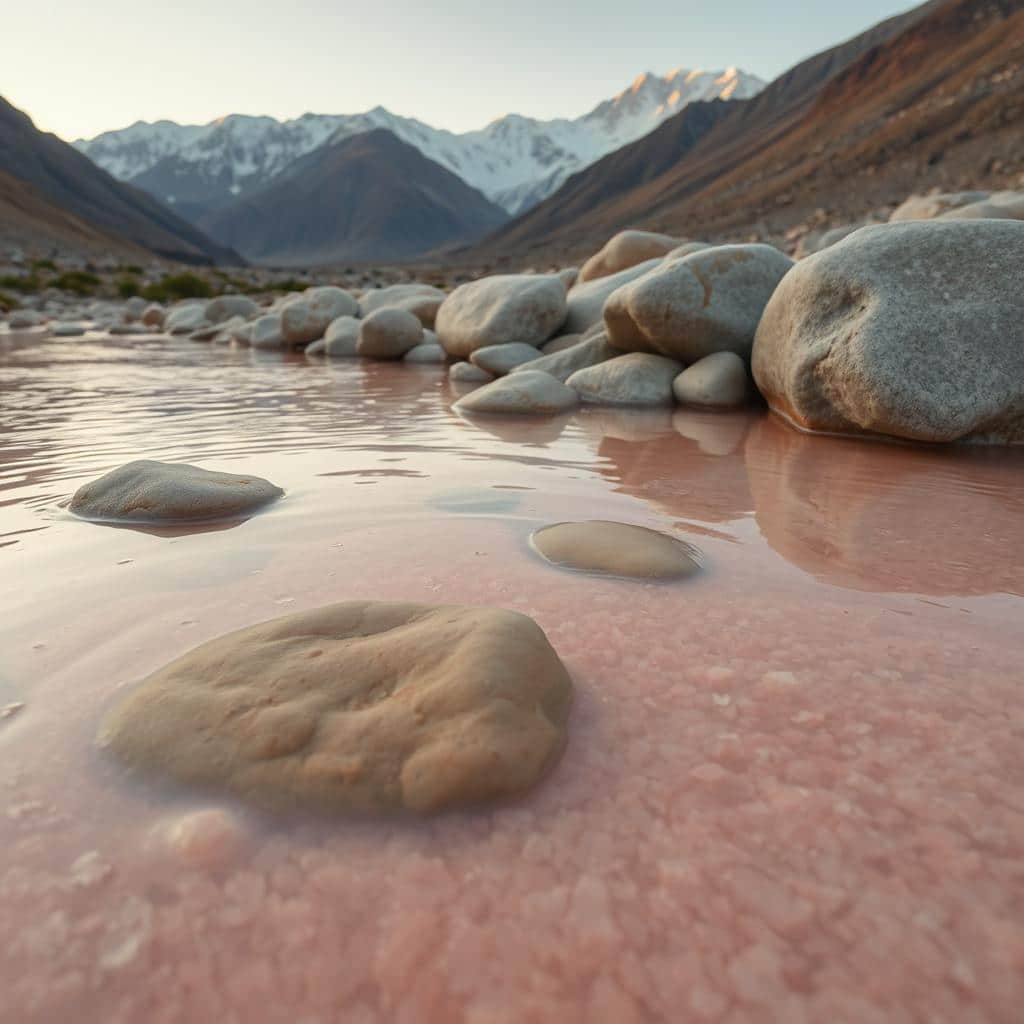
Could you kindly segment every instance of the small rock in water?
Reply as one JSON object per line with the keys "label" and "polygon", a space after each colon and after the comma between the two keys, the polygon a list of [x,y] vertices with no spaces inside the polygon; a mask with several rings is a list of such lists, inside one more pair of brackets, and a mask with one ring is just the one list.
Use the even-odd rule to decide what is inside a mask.
{"label": "small rock in water", "polygon": [[470,362],[494,376],[503,376],[518,367],[538,359],[542,354],[536,347],[522,343],[510,343],[479,348],[470,354]]}
{"label": "small rock in water", "polygon": [[683,369],[682,364],[666,357],[643,353],[628,353],[576,371],[568,377],[567,384],[579,393],[581,399],[586,403],[628,406],[647,406],[668,405],[673,403],[673,382]]}
{"label": "small rock in water", "polygon": [[494,379],[492,375],[485,370],[469,362],[461,361],[453,364],[449,370],[449,379],[461,383],[487,383]]}
{"label": "small rock in water", "polygon": [[251,328],[248,334],[248,340],[251,347],[258,350],[269,350],[280,349],[283,345],[282,322],[281,314],[271,313],[260,317],[251,324]]}
{"label": "small rock in water", "polygon": [[548,561],[563,568],[624,577],[650,579],[668,579],[689,576],[701,568],[700,554],[697,549],[683,540],[645,527],[610,521],[588,521],[555,524],[535,531],[531,538],[533,548]]}
{"label": "small rock in water", "polygon": [[453,408],[460,413],[490,413],[552,415],[574,408],[578,403],[578,396],[574,390],[546,373],[525,369],[478,388],[456,402]]}
{"label": "small rock in water", "polygon": [[281,496],[284,491],[263,478],[210,471],[188,464],[138,460],[122,466],[78,489],[72,498],[69,510],[85,519],[134,523],[167,523],[209,520],[243,515]]}
{"label": "small rock in water", "polygon": [[355,316],[358,312],[358,303],[349,293],[335,286],[323,286],[308,289],[297,298],[285,304],[281,310],[281,326],[283,341],[287,347],[302,347],[324,336],[326,329],[333,321],[342,316]]}
{"label": "small rock in water", "polygon": [[356,350],[358,355],[364,358],[380,360],[398,360],[423,340],[423,327],[418,318],[406,310],[386,306],[373,312],[361,322]]}
{"label": "small rock in water", "polygon": [[152,675],[114,709],[100,729],[99,743],[128,765],[189,784],[226,791],[257,804],[282,809],[305,807],[344,812],[432,812],[513,797],[531,789],[558,759],[564,746],[571,687],[567,672],[537,623],[523,615],[498,609],[378,602],[346,602],[266,622],[206,643]]}
{"label": "small rock in water", "polygon": [[425,328],[433,328],[438,309],[446,297],[446,292],[427,284],[413,283],[392,285],[387,287],[371,289],[363,294],[359,300],[359,308],[361,316],[366,317],[378,309],[387,308],[394,308],[406,310],[417,317]]}
{"label": "small rock in water", "polygon": [[436,343],[421,343],[408,351],[402,359],[407,363],[430,364],[439,364],[446,362],[446,354],[441,346]]}
{"label": "small rock in water", "polygon": [[330,358],[350,358],[356,356],[360,332],[360,321],[354,317],[346,315],[338,318],[331,322],[324,335],[324,354]]}
{"label": "small rock in water", "polygon": [[184,864],[191,867],[221,867],[233,860],[244,844],[246,833],[236,815],[224,808],[212,807],[190,812],[171,821],[163,823],[154,830],[154,836],[163,844]]}
{"label": "small rock in water", "polygon": [[52,333],[55,337],[77,337],[85,334],[86,329],[82,324],[62,321],[54,324],[51,329]]}
{"label": "small rock in water", "polygon": [[512,371],[516,373],[526,369],[542,371],[564,382],[578,370],[604,362],[622,355],[621,351],[612,348],[608,343],[606,335],[603,331],[592,337],[578,341],[573,345],[551,351],[549,346],[541,357]]}
{"label": "small rock in water", "polygon": [[739,356],[731,352],[719,352],[707,356],[693,364],[677,376],[673,383],[673,391],[677,400],[682,404],[700,408],[719,409],[732,408],[746,404],[750,390],[750,382],[746,364]]}

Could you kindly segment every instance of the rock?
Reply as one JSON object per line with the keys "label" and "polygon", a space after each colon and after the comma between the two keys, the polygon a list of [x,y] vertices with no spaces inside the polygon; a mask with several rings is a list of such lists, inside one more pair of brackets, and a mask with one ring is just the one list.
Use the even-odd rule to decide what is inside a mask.
{"label": "rock", "polygon": [[710,243],[695,241],[689,241],[682,244],[673,249],[665,255],[663,262],[676,261],[697,252],[713,247]]}
{"label": "rock", "polygon": [[224,322],[234,316],[240,316],[247,320],[256,317],[260,312],[260,306],[254,300],[247,296],[234,294],[229,294],[213,298],[208,304],[206,310],[207,317],[211,322],[218,323]]}
{"label": "rock", "polygon": [[113,324],[106,329],[107,333],[112,336],[139,336],[152,334],[154,329],[142,324]]}
{"label": "rock", "polygon": [[520,372],[502,378],[478,388],[456,402],[453,408],[460,413],[491,413],[551,415],[569,410],[578,404],[578,396],[573,389],[545,373],[525,369]]}
{"label": "rock", "polygon": [[583,333],[596,325],[603,327],[603,310],[608,297],[622,286],[639,278],[660,265],[663,260],[661,258],[649,260],[620,272],[574,286],[567,295],[567,315],[563,329],[565,333]]}
{"label": "rock", "polygon": [[399,359],[423,340],[423,327],[418,318],[408,311],[392,307],[379,308],[361,322],[356,350],[358,355],[364,358],[383,360]]}
{"label": "rock", "polygon": [[691,575],[701,568],[701,556],[697,549],[681,539],[640,526],[607,521],[561,523],[539,529],[531,537],[531,545],[546,560],[562,568],[622,577],[648,579],[673,579]]}
{"label": "rock", "polygon": [[511,371],[517,373],[527,369],[545,372],[565,383],[570,376],[578,370],[598,364],[622,355],[622,353],[608,344],[606,335],[602,332],[594,337],[581,341],[574,345],[542,356]]}
{"label": "rock", "polygon": [[995,194],[987,199],[950,210],[940,215],[938,219],[945,220],[976,219],[1009,219],[1024,220],[1024,193],[1005,192]]}
{"label": "rock", "polygon": [[435,328],[442,345],[450,356],[464,360],[476,349],[513,342],[518,342],[538,346],[553,336],[561,327],[566,315],[566,291],[558,275],[497,275],[458,286],[443,302],[437,314]]}
{"label": "rock", "polygon": [[71,322],[61,321],[52,325],[51,330],[52,334],[56,337],[75,337],[85,335],[86,329],[82,324]]}
{"label": "rock", "polygon": [[686,242],[684,239],[651,232],[635,230],[624,230],[612,237],[599,252],[586,261],[579,274],[579,282],[585,282],[609,276],[655,258],[659,259]]}
{"label": "rock", "polygon": [[231,339],[237,344],[244,347],[250,347],[255,326],[255,322],[251,321],[243,324],[231,330]]}
{"label": "rock", "polygon": [[527,792],[550,770],[564,749],[571,690],[571,679],[537,623],[523,615],[499,609],[375,602],[345,602],[265,622],[205,643],[147,678],[108,715],[99,731],[98,744],[135,770],[223,793],[272,809],[306,808],[339,813],[434,812],[503,800]]}
{"label": "rock", "polygon": [[69,510],[82,518],[106,521],[142,523],[167,523],[239,517],[281,496],[284,492],[273,484],[259,477],[210,471],[188,464],[138,460],[126,464],[79,488],[71,499]]}
{"label": "rock", "polygon": [[644,353],[630,353],[575,371],[566,381],[569,387],[576,391],[583,402],[614,405],[667,405],[673,402],[672,383],[683,368],[681,364],[665,357]]}
{"label": "rock", "polygon": [[11,330],[20,330],[32,328],[40,325],[45,322],[45,317],[33,310],[13,310],[8,315],[8,325]]}
{"label": "rock", "polygon": [[443,348],[437,343],[421,343],[408,351],[403,358],[403,362],[419,364],[440,364],[446,362],[446,354]]}
{"label": "rock", "polygon": [[325,354],[330,358],[347,358],[356,356],[361,321],[351,316],[343,316],[331,322],[327,329],[324,337],[325,345]]}
{"label": "rock", "polygon": [[269,313],[260,317],[252,323],[251,329],[248,333],[249,343],[253,349],[262,350],[280,349],[283,344],[282,321],[282,313]]}
{"label": "rock", "polygon": [[819,234],[805,236],[798,245],[795,256],[799,259],[823,250],[841,241],[856,231],[872,222],[866,221],[860,221],[855,223],[834,228]]}
{"label": "rock", "polygon": [[542,355],[536,347],[521,343],[511,343],[507,344],[490,346],[476,350],[470,354],[470,361],[493,376],[501,376],[522,365],[536,360]]}
{"label": "rock", "polygon": [[325,338],[321,338],[307,346],[304,351],[304,355],[309,356],[325,356],[327,343]]}
{"label": "rock", "polygon": [[750,391],[748,372],[745,362],[733,352],[718,352],[705,357],[693,364],[677,376],[673,383],[673,392],[678,402],[685,405],[704,408],[731,408],[741,406],[747,402]]}
{"label": "rock", "polygon": [[229,344],[235,339],[236,333],[248,325],[246,320],[240,316],[235,316],[219,325],[211,340],[215,344]]}
{"label": "rock", "polygon": [[562,269],[556,272],[556,276],[562,281],[563,285],[567,291],[575,285],[579,278],[579,268],[573,267]]}
{"label": "rock", "polygon": [[911,196],[890,215],[889,222],[900,222],[935,218],[948,211],[987,199],[990,193],[981,191],[967,191],[955,193],[938,193],[926,196]]}
{"label": "rock", "polygon": [[691,363],[717,351],[733,351],[748,360],[760,316],[777,285],[793,265],[793,261],[773,247],[761,244],[719,246],[701,250],[676,262],[668,262],[639,279],[618,289],[606,302],[604,313],[610,344],[627,351],[656,352]]}
{"label": "rock", "polygon": [[571,347],[575,345],[583,339],[583,334],[579,333],[561,335],[551,340],[541,347],[540,351],[546,355],[553,354]]}
{"label": "rock", "polygon": [[1014,220],[931,221],[869,227],[797,265],[772,297],[758,330],[753,357],[754,378],[771,407],[803,428],[829,432],[868,432],[922,441],[945,442],[960,440],[1024,443],[1024,293],[1018,285],[1024,260],[1024,224]]}
{"label": "rock", "polygon": [[449,370],[449,379],[456,382],[465,383],[486,383],[494,379],[490,373],[466,361],[453,363]]}
{"label": "rock", "polygon": [[165,332],[174,335],[190,333],[200,328],[208,325],[205,302],[192,302],[172,309],[166,315],[163,326]]}
{"label": "rock", "polygon": [[399,308],[411,313],[419,319],[423,327],[430,328],[434,326],[438,309],[447,296],[442,290],[426,284],[413,283],[411,284],[399,284],[377,289],[370,289],[359,298],[360,315],[365,318],[378,309],[387,308]]}
{"label": "rock", "polygon": [[297,298],[289,301],[281,307],[281,328],[284,344],[289,347],[302,347],[324,336],[327,328],[333,321],[342,316],[356,316],[359,310],[358,303],[349,293],[335,286],[323,286],[308,289]]}
{"label": "rock", "polygon": [[152,303],[146,307],[141,316],[141,321],[145,325],[157,328],[162,328],[166,314],[164,307],[158,303]]}
{"label": "rock", "polygon": [[210,342],[220,333],[224,330],[226,322],[217,322],[217,323],[202,327],[188,335],[189,339],[198,342]]}

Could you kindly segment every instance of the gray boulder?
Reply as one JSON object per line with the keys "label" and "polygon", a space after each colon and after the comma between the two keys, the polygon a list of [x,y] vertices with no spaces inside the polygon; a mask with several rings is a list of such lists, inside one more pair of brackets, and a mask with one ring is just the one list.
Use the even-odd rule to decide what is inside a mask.
{"label": "gray boulder", "polygon": [[252,323],[250,332],[248,332],[249,344],[253,349],[262,350],[280,349],[283,345],[282,324],[282,315],[278,313],[268,313]]}
{"label": "gray boulder", "polygon": [[409,283],[371,289],[363,293],[358,302],[361,316],[366,317],[378,309],[387,308],[395,308],[402,309],[415,315],[425,328],[433,328],[438,309],[447,296],[445,292],[431,285],[416,283]]}
{"label": "gray boulder", "polygon": [[214,323],[224,322],[235,316],[240,316],[246,319],[254,318],[260,311],[260,307],[254,300],[247,296],[235,294],[229,294],[213,298],[208,304],[206,310],[207,318]]}
{"label": "gray boulder", "polygon": [[361,321],[351,316],[342,316],[331,322],[326,331],[323,339],[325,343],[324,354],[330,358],[351,358],[356,356],[360,331]]}
{"label": "gray boulder", "polygon": [[1019,284],[1024,258],[1024,223],[1013,220],[933,220],[869,227],[797,265],[772,297],[758,330],[753,355],[754,379],[772,407],[803,428],[828,432],[867,432],[923,441],[944,442],[963,440],[1024,444],[1024,293]]}
{"label": "gray boulder", "polygon": [[540,358],[541,353],[536,347],[521,343],[510,343],[510,344],[490,346],[476,350],[470,354],[470,361],[494,376],[503,376],[517,367],[534,362]]}
{"label": "gray boulder", "polygon": [[698,251],[677,261],[669,261],[611,295],[605,305],[604,316],[610,343],[625,351],[655,352],[690,363],[714,352],[731,351],[749,359],[757,326],[766,304],[779,283],[793,265],[793,261],[771,245],[753,244],[719,246]]}
{"label": "gray boulder", "polygon": [[281,310],[282,338],[287,347],[299,347],[304,346],[322,337],[331,322],[342,316],[356,316],[359,310],[358,303],[349,293],[335,286],[322,286],[308,289],[298,297],[286,303]]}
{"label": "gray boulder", "polygon": [[579,403],[576,391],[542,372],[524,370],[520,373],[509,375],[477,389],[459,400],[453,407],[460,413],[474,413],[553,415],[573,408]]}
{"label": "gray boulder", "polygon": [[403,362],[418,364],[440,364],[446,362],[446,355],[443,348],[437,342],[424,342],[409,350],[403,357]]}
{"label": "gray boulder", "polygon": [[449,370],[449,380],[459,383],[477,384],[490,382],[494,379],[492,374],[481,368],[467,361],[453,363]]}
{"label": "gray boulder", "polygon": [[602,322],[603,312],[606,301],[620,287],[641,277],[661,264],[661,258],[654,258],[613,274],[590,281],[576,284],[567,294],[567,314],[563,329],[565,333],[582,333],[593,326]]}
{"label": "gray boulder", "polygon": [[602,278],[622,271],[654,258],[661,258],[684,243],[684,239],[652,232],[636,230],[624,230],[612,237],[601,250],[585,262],[579,273],[578,281],[582,283]]}
{"label": "gray boulder", "polygon": [[512,373],[518,373],[528,369],[545,372],[565,383],[570,376],[578,370],[599,364],[623,354],[608,343],[606,334],[602,332],[591,338],[580,341],[569,347],[545,354],[540,357],[513,370]]}
{"label": "gray boulder", "polygon": [[673,392],[678,402],[684,405],[701,408],[731,408],[744,405],[749,398],[750,385],[747,367],[743,359],[732,352],[718,352],[707,356],[693,364],[676,377],[673,383]]}
{"label": "gray boulder", "polygon": [[356,350],[360,357],[378,360],[393,360],[400,359],[423,340],[423,328],[419,318],[406,310],[393,307],[383,307],[373,312],[361,322]]}
{"label": "gray boulder", "polygon": [[577,371],[568,378],[567,385],[578,393],[584,403],[632,406],[650,406],[673,404],[673,381],[683,369],[682,364],[662,356],[645,353],[629,353]]}

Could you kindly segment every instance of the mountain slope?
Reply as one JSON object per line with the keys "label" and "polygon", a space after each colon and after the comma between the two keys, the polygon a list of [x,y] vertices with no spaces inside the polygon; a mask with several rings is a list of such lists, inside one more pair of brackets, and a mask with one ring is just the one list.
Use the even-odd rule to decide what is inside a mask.
{"label": "mountain slope", "polygon": [[447,169],[425,158],[419,150],[380,128],[313,151],[268,186],[203,219],[204,228],[255,261],[280,265],[325,264],[349,261],[401,261],[413,259],[434,248],[480,237],[507,219],[505,213]]}
{"label": "mountain slope", "polygon": [[[690,235],[707,233],[720,223],[749,227],[755,218],[744,198],[746,188],[770,171],[769,153],[800,128],[829,83],[846,69],[942,7],[943,0],[934,0],[881,23],[845,42],[808,59],[782,74],[752,99],[730,105],[726,115],[695,143],[679,161],[623,192],[612,178],[605,181],[596,164],[588,186],[589,202],[584,206],[575,191],[563,188],[541,206],[509,224],[493,241],[493,251],[506,251],[511,243],[525,250],[544,248],[573,249],[582,241],[579,230],[557,212],[562,203],[573,203],[573,219],[586,224],[589,247],[625,226],[644,226]],[[625,147],[615,155],[617,165],[659,166],[659,134],[688,115],[686,110],[656,132]],[[812,152],[834,133],[834,126],[821,122],[816,130],[822,134],[802,140]],[[710,207],[710,196],[720,194],[729,181],[731,208]],[[491,239],[481,250],[491,256]]]}
{"label": "mountain slope", "polygon": [[714,99],[742,100],[756,94],[764,84],[754,76],[733,68],[720,73],[679,69],[664,76],[642,75],[626,90],[577,119],[539,120],[510,114],[477,131],[461,134],[435,129],[415,119],[397,116],[380,107],[359,115],[307,115],[282,123],[271,118],[231,115],[204,126],[183,126],[164,121],[151,125],[140,123],[74,145],[118,178],[134,183],[191,216],[260,190],[296,160],[324,146],[382,127],[457,175],[510,212],[519,212],[555,191],[567,177],[602,156],[647,133],[690,103]]}
{"label": "mountain slope", "polygon": [[185,221],[147,194],[117,180],[56,136],[38,131],[29,117],[0,97],[0,170],[27,184],[42,197],[104,233],[115,236],[165,257],[190,263],[238,262],[237,255],[213,242],[193,225]]}

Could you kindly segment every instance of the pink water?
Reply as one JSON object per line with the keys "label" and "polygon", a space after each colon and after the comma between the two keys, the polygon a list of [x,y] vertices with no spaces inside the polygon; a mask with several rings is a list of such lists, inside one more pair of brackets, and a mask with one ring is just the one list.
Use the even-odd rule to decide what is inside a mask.
{"label": "pink water", "polygon": [[[463,421],[448,410],[452,397],[440,369],[309,362],[164,340],[47,341],[0,339],[0,716],[0,811],[0,1021],[7,1022],[287,1024],[601,1022],[1019,1022],[1024,993],[1024,455],[1005,451],[936,450],[801,436],[760,412],[743,415],[585,411],[555,422]],[[420,822],[270,821],[227,802],[132,781],[92,749],[95,726],[121,689],[204,640],[261,619],[346,598],[497,604],[535,616],[576,680],[569,747],[555,774],[518,805]],[[136,456],[263,475],[287,489],[286,499],[242,524],[201,533],[149,532],[76,522],[58,506],[81,482]],[[651,585],[559,572],[530,553],[528,534],[544,522],[612,518],[678,533],[706,552],[706,572],[682,583]]]}

